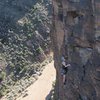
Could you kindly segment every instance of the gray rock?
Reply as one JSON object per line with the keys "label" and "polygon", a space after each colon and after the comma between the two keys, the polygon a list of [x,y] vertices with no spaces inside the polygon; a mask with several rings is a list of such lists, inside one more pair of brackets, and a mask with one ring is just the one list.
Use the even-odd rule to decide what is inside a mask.
{"label": "gray rock", "polygon": [[[99,39],[100,33],[100,27],[99,29],[100,23],[100,8],[99,10],[100,2],[97,0],[65,0],[58,3],[57,1],[53,1],[53,5],[54,9],[53,11],[54,15],[54,22],[53,33],[51,33],[54,50],[54,59],[55,63],[54,64],[57,71],[57,77],[55,90],[56,100],[100,100],[100,43]],[[68,57],[67,62],[71,63],[71,67],[68,68],[68,72],[66,75],[66,83],[64,87],[63,85],[62,78],[63,78],[60,73],[61,65],[61,59],[60,59],[62,55],[66,56]],[[59,5],[62,5],[61,8],[62,9],[64,13],[63,18],[63,23],[58,19],[57,12],[59,9]],[[78,15],[75,20],[74,17],[76,16],[76,12]],[[60,49],[59,51],[58,45],[60,45]],[[62,25],[63,24],[63,28],[61,27]],[[61,43],[59,42],[64,41]],[[64,35],[64,36],[62,35],[63,33]]]}

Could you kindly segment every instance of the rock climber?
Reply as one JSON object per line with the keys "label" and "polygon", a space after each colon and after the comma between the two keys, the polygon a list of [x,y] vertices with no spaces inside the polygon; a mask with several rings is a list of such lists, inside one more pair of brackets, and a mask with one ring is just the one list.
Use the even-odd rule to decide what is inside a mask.
{"label": "rock climber", "polygon": [[68,67],[72,66],[70,64],[66,64],[66,61],[64,57],[61,58],[62,62],[61,73],[61,74],[63,77],[63,83],[65,86],[66,82],[66,75],[68,71]]}

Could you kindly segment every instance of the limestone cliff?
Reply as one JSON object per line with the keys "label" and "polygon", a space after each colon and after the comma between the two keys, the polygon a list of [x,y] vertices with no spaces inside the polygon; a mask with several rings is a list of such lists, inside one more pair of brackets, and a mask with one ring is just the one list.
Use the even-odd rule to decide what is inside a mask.
{"label": "limestone cliff", "polygon": [[[53,0],[53,33],[51,34],[53,43],[54,51],[55,69],[56,67],[57,72],[57,76],[56,87],[55,92],[56,90],[56,100],[100,100],[100,1],[98,0]],[[67,82],[66,81],[66,86],[63,86],[62,79],[62,77],[60,73],[61,63],[61,59],[60,61],[61,55],[65,55],[66,56],[69,63],[71,63],[71,67],[69,67],[68,72],[66,76]]]}

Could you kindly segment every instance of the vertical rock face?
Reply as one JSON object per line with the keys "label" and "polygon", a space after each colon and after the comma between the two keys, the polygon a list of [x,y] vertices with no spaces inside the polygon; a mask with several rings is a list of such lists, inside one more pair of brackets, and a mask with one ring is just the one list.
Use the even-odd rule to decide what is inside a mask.
{"label": "vertical rock face", "polygon": [[[53,30],[52,39],[54,47],[54,55],[55,65],[57,72],[56,92],[57,95],[56,96],[57,100],[100,100],[100,1],[98,0],[53,0]],[[60,57],[61,59],[61,55],[64,55],[68,57],[67,61],[71,63],[71,65],[73,66],[69,67],[68,72],[66,76],[67,82],[66,81],[66,86],[63,86],[62,79],[62,77],[60,73],[61,64]]]}

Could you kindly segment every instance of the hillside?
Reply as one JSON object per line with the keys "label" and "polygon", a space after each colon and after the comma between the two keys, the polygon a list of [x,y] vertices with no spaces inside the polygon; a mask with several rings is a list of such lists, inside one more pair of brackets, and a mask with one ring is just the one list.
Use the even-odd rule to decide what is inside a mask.
{"label": "hillside", "polygon": [[[21,84],[27,83],[25,87],[22,85],[20,86],[24,87],[23,89],[21,88],[18,89],[19,93],[25,89],[30,83],[31,85],[30,76],[37,74],[38,70],[40,72],[43,68],[43,66],[49,62],[51,58],[48,58],[51,48],[50,32],[51,22],[51,10],[50,12],[51,6],[51,1],[47,0],[28,0],[30,1],[24,0],[1,0],[0,3],[0,97],[1,97],[7,93],[11,92],[12,91],[11,87],[15,85],[20,84],[20,82],[25,81]],[[27,81],[30,81],[29,84]],[[32,82],[34,81],[32,78]]]}
{"label": "hillside", "polygon": [[53,61],[47,65],[46,64],[46,68],[44,69],[42,74],[36,82],[29,87],[27,88],[26,93],[22,95],[22,96],[17,99],[18,100],[34,100],[32,99],[37,100],[49,100],[50,96],[51,96],[51,92],[53,83],[55,80],[56,73],[55,70],[54,66],[54,62]]}

